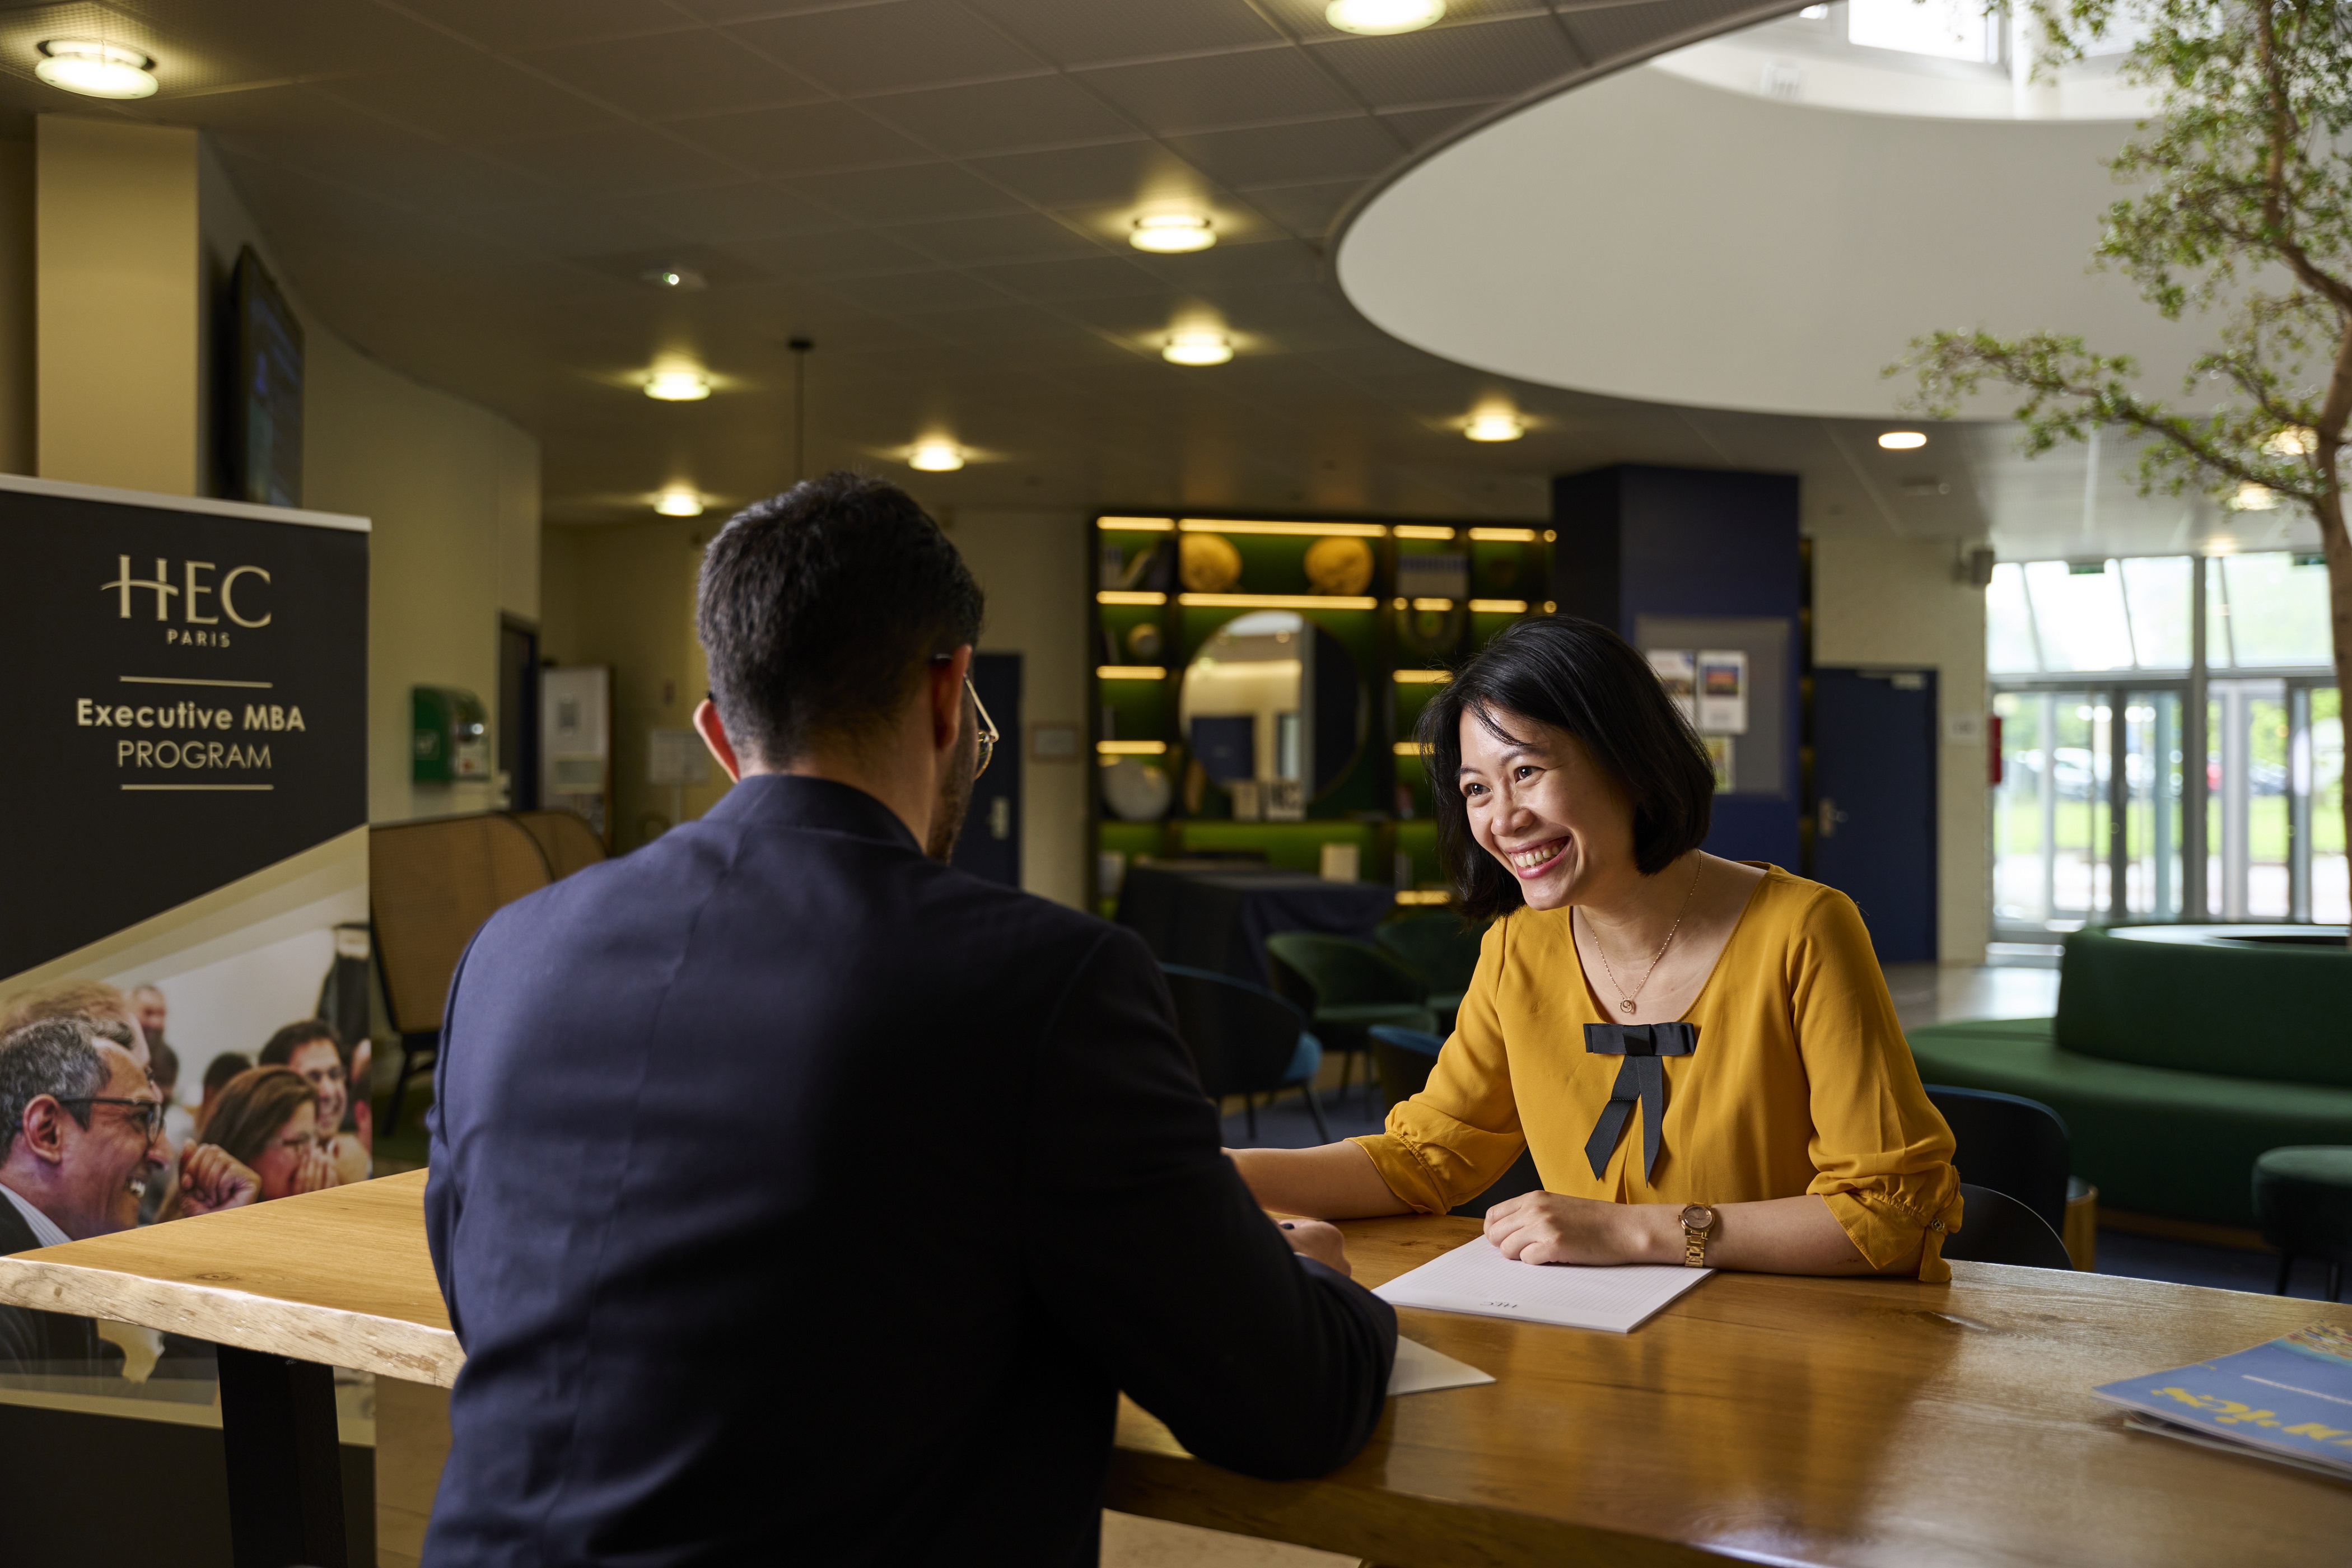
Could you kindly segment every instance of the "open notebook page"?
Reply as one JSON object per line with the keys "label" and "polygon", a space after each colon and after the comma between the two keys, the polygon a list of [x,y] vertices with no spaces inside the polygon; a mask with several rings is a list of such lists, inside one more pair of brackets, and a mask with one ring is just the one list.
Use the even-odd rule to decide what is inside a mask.
{"label": "open notebook page", "polygon": [[1374,1293],[1393,1304],[1627,1333],[1701,1280],[1713,1270],[1673,1266],[1588,1267],[1570,1265],[1530,1265],[1507,1259],[1488,1241],[1480,1237],[1379,1287]]}

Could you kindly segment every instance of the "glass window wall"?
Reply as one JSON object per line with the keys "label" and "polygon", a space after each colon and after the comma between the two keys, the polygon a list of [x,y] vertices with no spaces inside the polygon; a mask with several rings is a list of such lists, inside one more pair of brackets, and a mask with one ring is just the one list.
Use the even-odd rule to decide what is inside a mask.
{"label": "glass window wall", "polygon": [[[2195,560],[2189,556],[2000,564],[1988,592],[1988,658],[2000,731],[2001,775],[1994,789],[1992,846],[1996,934],[2014,939],[2105,921],[2185,919],[2344,922],[2352,918],[2342,819],[2345,723],[2332,672],[2325,568],[2314,559],[2273,552]],[[2200,587],[2207,644],[2201,667],[2191,659]]]}

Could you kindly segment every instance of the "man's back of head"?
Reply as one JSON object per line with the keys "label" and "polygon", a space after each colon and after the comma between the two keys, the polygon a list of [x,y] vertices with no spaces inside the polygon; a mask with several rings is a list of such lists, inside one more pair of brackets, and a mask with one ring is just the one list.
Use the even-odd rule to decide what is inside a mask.
{"label": "man's back of head", "polygon": [[856,750],[875,737],[906,702],[926,663],[975,641],[982,619],[983,597],[953,546],[910,495],[884,481],[835,471],[755,504],[735,516],[708,549],[699,583],[697,625],[708,655],[713,698],[729,735],[746,762],[772,771],[786,767],[819,745]]}

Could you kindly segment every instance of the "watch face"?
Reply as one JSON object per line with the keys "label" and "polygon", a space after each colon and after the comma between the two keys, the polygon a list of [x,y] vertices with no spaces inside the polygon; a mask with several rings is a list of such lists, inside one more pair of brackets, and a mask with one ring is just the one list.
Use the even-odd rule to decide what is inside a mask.
{"label": "watch face", "polygon": [[1694,1204],[1685,1206],[1681,1215],[1681,1223],[1687,1228],[1702,1232],[1710,1230],[1716,1223],[1717,1216],[1715,1212],[1708,1205]]}

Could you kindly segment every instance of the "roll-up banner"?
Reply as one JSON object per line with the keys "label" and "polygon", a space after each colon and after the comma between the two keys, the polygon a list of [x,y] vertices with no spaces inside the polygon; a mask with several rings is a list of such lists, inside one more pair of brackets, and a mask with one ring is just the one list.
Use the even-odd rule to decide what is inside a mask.
{"label": "roll-up banner", "polygon": [[[367,921],[366,677],[369,522],[357,517],[0,477],[0,1028],[59,1011],[94,1017],[127,1006],[169,1110],[163,1135],[171,1153],[133,1173],[120,1214],[74,1216],[74,1231],[161,1220],[239,1197],[244,1186],[183,1192],[179,1175],[212,1085],[211,1121],[249,1170],[295,1160],[295,1172],[267,1171],[271,1188],[320,1184],[322,1161],[355,1179],[366,1174],[367,1097],[351,1083],[353,1047],[363,1046]],[[253,1091],[265,1049],[287,1025],[358,1017],[362,1038],[276,1054],[314,1086],[314,1100],[291,1109],[283,1077]],[[48,1237],[27,1210],[37,1207],[1,1161],[0,1254]]]}

